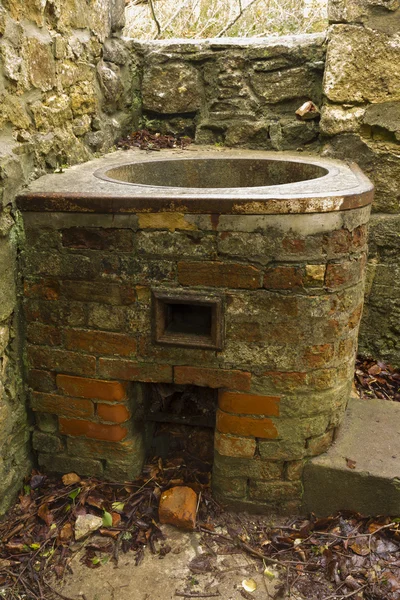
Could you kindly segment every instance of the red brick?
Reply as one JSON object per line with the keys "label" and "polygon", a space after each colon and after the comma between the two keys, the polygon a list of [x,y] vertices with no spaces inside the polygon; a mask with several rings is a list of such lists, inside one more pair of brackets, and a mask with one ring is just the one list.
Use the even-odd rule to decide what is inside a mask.
{"label": "red brick", "polygon": [[251,374],[247,372],[235,370],[228,370],[208,368],[183,366],[176,366],[174,369],[174,383],[182,385],[194,385],[213,388],[226,388],[241,391],[250,391]]}
{"label": "red brick", "polygon": [[161,494],[159,508],[159,519],[160,523],[169,524],[173,525],[181,529],[188,530],[192,530],[195,528],[197,507],[197,495],[192,488],[182,486],[171,488]]}
{"label": "red brick", "polygon": [[59,418],[60,432],[61,434],[75,436],[85,436],[94,439],[108,441],[120,441],[126,438],[128,432],[126,427],[122,427],[119,425],[107,425],[84,420]]}
{"label": "red brick", "polygon": [[28,323],[27,328],[27,340],[32,343],[35,344],[51,346],[61,346],[61,333],[59,328],[41,323]]}
{"label": "red brick", "polygon": [[321,345],[317,345],[308,347],[304,353],[303,357],[305,365],[311,368],[319,367],[323,367],[327,365],[332,359],[334,355],[334,348],[333,344],[325,344]]}
{"label": "red brick", "polygon": [[243,289],[256,289],[260,287],[261,274],[258,269],[250,265],[236,264],[217,262],[180,262],[178,265],[178,277],[179,283],[183,285],[236,288]]}
{"label": "red brick", "polygon": [[31,395],[31,406],[32,410],[60,415],[70,417],[92,417],[94,414],[94,404],[89,400],[79,399],[61,396],[54,394],[41,393],[37,392],[33,392]]}
{"label": "red brick", "polygon": [[94,282],[67,280],[62,283],[62,295],[69,299],[85,302],[96,302],[114,305],[129,305],[136,302],[136,291],[133,286],[125,285],[108,281],[98,281]]}
{"label": "red brick", "polygon": [[117,405],[97,404],[97,415],[101,420],[116,423],[121,423],[126,422],[130,418],[130,414],[128,410],[125,406]]}
{"label": "red brick", "polygon": [[278,433],[274,424],[270,419],[259,419],[242,416],[235,416],[219,410],[217,412],[216,429],[221,433],[243,436],[252,436],[257,438],[274,439],[278,437]]}
{"label": "red brick", "polygon": [[71,329],[69,330],[64,330],[64,343],[66,348],[70,350],[81,350],[96,355],[129,356],[136,354],[137,347],[137,343],[136,339],[129,335],[109,332],[90,330]]}
{"label": "red brick", "polygon": [[269,267],[265,272],[263,286],[267,289],[295,289],[303,286],[304,273],[302,267],[284,266],[277,266],[273,267]]}
{"label": "red brick", "polygon": [[216,430],[215,435],[214,447],[220,455],[225,456],[248,458],[253,458],[256,450],[256,438],[232,436],[220,433]]}
{"label": "red brick", "polygon": [[56,280],[46,279],[42,279],[37,281],[24,280],[24,297],[32,297],[41,298],[47,300],[57,300],[59,297],[59,282]]}
{"label": "red brick", "polygon": [[57,385],[60,391],[67,395],[85,398],[89,398],[110,401],[119,401],[127,399],[127,384],[115,381],[108,381],[69,376],[70,375],[59,374],[57,377]]}
{"label": "red brick", "polygon": [[273,416],[279,416],[279,409],[280,397],[276,396],[257,395],[251,394],[246,394],[219,390],[218,403],[220,409],[226,412],[239,414]]}
{"label": "red brick", "polygon": [[346,261],[339,263],[331,263],[327,265],[325,284],[327,288],[334,289],[357,284],[361,279],[364,267],[365,267],[365,255],[363,255],[356,260],[350,261]]}
{"label": "red brick", "polygon": [[132,230],[128,229],[106,228],[96,228],[73,227],[62,230],[62,243],[65,247],[81,249],[102,250],[109,250],[107,251],[117,250],[129,252],[133,249],[133,239]]}
{"label": "red brick", "polygon": [[58,372],[65,372],[78,375],[86,375],[91,376],[95,374],[96,368],[96,358],[88,355],[84,355],[72,352],[62,350],[45,348],[33,346],[28,346],[27,356],[30,366],[34,368],[52,370]]}
{"label": "red brick", "polygon": [[156,383],[161,382],[172,383],[173,379],[172,365],[149,364],[139,363],[131,361],[107,358],[100,358],[99,365],[99,373],[101,376],[130,381],[154,382]]}

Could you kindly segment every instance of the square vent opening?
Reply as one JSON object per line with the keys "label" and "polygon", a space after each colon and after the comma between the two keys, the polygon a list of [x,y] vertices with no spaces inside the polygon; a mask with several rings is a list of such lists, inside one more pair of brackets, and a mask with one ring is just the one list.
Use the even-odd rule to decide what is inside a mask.
{"label": "square vent opening", "polygon": [[154,292],[153,297],[154,320],[153,325],[153,338],[156,343],[199,348],[222,349],[223,319],[221,298],[215,298],[195,296],[184,296],[173,294]]}

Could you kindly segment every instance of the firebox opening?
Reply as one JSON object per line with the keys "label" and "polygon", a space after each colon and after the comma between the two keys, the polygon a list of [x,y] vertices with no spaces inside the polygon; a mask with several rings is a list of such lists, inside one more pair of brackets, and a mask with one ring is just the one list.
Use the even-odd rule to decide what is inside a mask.
{"label": "firebox opening", "polygon": [[173,294],[153,292],[153,338],[156,343],[171,345],[199,348],[222,349],[223,322],[222,303],[221,298],[184,296]]}
{"label": "firebox opening", "polygon": [[151,430],[151,436],[147,444],[148,456],[152,459],[158,457],[195,470],[199,474],[210,474],[213,462],[214,446],[214,433],[217,404],[217,391],[209,388],[168,384],[146,384],[145,419]]}

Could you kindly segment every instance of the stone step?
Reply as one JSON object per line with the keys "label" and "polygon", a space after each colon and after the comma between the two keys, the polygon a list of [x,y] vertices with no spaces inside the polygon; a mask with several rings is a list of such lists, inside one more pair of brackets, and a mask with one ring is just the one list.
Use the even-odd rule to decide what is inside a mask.
{"label": "stone step", "polygon": [[374,399],[366,400],[350,399],[345,419],[335,443],[326,453],[311,460],[306,466],[304,478],[304,494],[305,510],[324,517],[339,510],[349,510],[359,512],[365,515],[400,515],[400,403]]}

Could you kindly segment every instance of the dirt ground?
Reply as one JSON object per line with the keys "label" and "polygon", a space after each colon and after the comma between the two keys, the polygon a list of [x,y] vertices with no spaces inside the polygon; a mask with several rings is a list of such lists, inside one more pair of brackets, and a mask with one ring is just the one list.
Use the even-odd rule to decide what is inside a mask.
{"label": "dirt ground", "polygon": [[[135,556],[131,553],[121,555],[117,565],[111,560],[95,569],[90,569],[79,561],[83,552],[76,554],[70,564],[71,572],[66,574],[62,583],[53,584],[55,589],[64,596],[72,599],[81,600],[170,600],[180,597],[218,597],[224,600],[238,600],[245,598],[256,600],[265,600],[273,597],[278,583],[277,577],[273,578],[274,569],[269,566],[269,577],[263,574],[263,565],[242,553],[213,556],[201,542],[201,536],[197,533],[184,533],[171,526],[161,526],[167,537],[166,543],[171,547],[171,551],[162,558],[145,551],[144,559],[139,566],[135,566]],[[258,588],[251,593],[245,591],[241,582],[253,579]],[[204,568],[205,559],[207,572],[199,573],[193,572]],[[292,600],[301,597],[291,595]]]}

